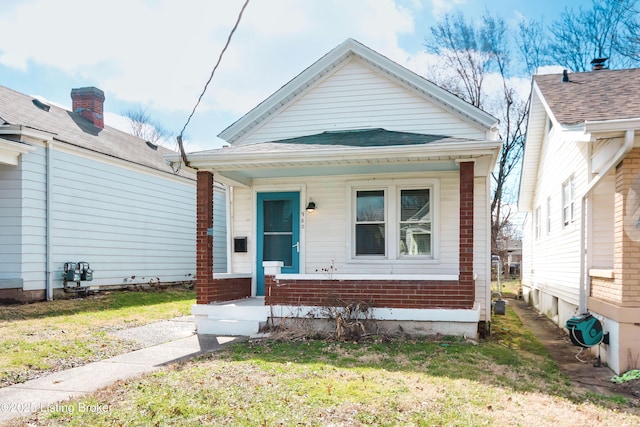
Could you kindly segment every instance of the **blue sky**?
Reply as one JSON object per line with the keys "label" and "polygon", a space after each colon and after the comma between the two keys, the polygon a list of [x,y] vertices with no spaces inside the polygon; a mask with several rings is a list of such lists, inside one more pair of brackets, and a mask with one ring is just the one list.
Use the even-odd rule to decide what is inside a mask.
{"label": "blue sky", "polygon": [[[128,130],[126,120],[119,115],[131,108],[142,107],[155,120],[174,133],[182,129],[208,78],[244,0],[2,0],[3,10],[0,17],[0,84],[29,95],[37,96],[70,109],[70,90],[77,87],[95,86],[105,91],[105,120],[108,125]],[[566,6],[591,5],[590,0],[522,0],[251,0],[228,50],[203,100],[186,130],[187,152],[219,147],[223,143],[216,135],[346,38],[353,38],[421,75],[432,57],[425,54],[423,44],[431,26],[442,13],[462,10],[467,17],[479,18],[485,9],[512,21],[522,15],[551,22]]]}

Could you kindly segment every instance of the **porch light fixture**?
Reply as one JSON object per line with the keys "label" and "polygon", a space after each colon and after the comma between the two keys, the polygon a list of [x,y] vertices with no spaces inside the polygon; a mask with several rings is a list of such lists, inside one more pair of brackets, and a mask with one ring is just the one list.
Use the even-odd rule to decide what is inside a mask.
{"label": "porch light fixture", "polygon": [[307,212],[310,213],[314,212],[316,208],[316,204],[314,202],[310,200],[306,208]]}

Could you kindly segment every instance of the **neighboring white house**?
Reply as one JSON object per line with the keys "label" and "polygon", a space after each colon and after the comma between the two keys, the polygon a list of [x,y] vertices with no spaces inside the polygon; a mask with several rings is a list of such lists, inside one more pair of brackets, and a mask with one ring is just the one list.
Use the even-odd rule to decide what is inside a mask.
{"label": "neighboring white house", "polygon": [[[188,173],[175,174],[163,157],[173,152],[103,124],[104,92],[92,87],[72,90],[73,112],[48,104],[0,85],[0,301],[26,301],[50,299],[63,291],[62,271],[65,263],[88,262],[93,272],[93,280],[81,282],[81,286],[117,286],[154,282],[171,282],[191,280],[195,277],[195,175]],[[216,212],[216,232],[221,240],[225,239],[225,208]],[[216,271],[226,271],[226,247],[218,248]],[[216,187],[216,200],[224,207],[224,187]],[[78,285],[69,283],[70,289]]]}
{"label": "neighboring white house", "polygon": [[573,315],[589,311],[601,320],[610,344],[600,344],[602,358],[617,374],[633,367],[640,356],[640,221],[638,212],[640,189],[640,102],[637,95],[640,85],[640,69],[614,70],[601,69],[593,72],[533,76],[533,92],[520,189],[519,209],[528,212],[524,225],[522,277],[525,299],[563,328]]}
{"label": "neighboring white house", "polygon": [[[227,311],[219,302],[254,296],[268,306],[248,330],[233,329],[238,333],[256,332],[259,321],[296,313],[303,315],[314,308],[361,301],[374,307],[373,317],[380,321],[403,322],[406,331],[474,336],[491,321],[489,178],[502,144],[497,138],[496,119],[356,41],[346,40],[220,134],[232,146],[188,155],[191,167],[198,170],[198,304],[194,307],[199,333],[224,333],[253,315],[234,306]],[[214,181],[224,182],[229,188],[231,253],[229,274],[212,274],[211,239],[205,232],[210,226],[211,187]]]}

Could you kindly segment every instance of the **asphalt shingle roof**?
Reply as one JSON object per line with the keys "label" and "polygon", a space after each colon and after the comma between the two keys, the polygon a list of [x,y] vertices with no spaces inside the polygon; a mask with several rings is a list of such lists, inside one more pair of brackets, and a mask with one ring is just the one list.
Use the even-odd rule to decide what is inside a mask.
{"label": "asphalt shingle roof", "polygon": [[558,122],[565,125],[573,125],[590,121],[598,121],[620,119],[640,118],[640,68],[619,70],[601,70],[578,73],[569,73],[569,82],[562,82],[562,74],[536,75],[534,80]]}
{"label": "asphalt shingle roof", "polygon": [[142,139],[108,126],[103,129],[97,128],[89,121],[78,114],[50,104],[48,111],[38,106],[33,97],[18,92],[0,85],[0,124],[20,125],[54,134],[54,140],[60,141],[92,151],[164,172],[173,173],[171,168],[166,162],[163,156],[176,152],[159,146],[155,150]]}
{"label": "asphalt shingle roof", "polygon": [[420,145],[435,143],[462,142],[474,140],[463,138],[454,138],[450,136],[436,135],[391,131],[380,128],[348,130],[334,131],[327,131],[317,134],[275,141],[241,145],[235,145],[214,150],[208,150],[208,152],[242,153],[259,152],[277,152],[306,151],[310,149],[315,149],[319,150],[325,148],[330,149],[393,146]]}

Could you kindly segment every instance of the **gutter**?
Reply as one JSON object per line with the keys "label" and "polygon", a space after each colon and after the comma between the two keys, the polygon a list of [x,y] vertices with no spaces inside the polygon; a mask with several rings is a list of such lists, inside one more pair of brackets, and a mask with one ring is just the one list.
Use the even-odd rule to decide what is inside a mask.
{"label": "gutter", "polygon": [[52,149],[53,141],[52,139],[46,142],[46,196],[46,204],[45,211],[46,222],[45,229],[46,243],[45,254],[46,258],[45,265],[45,283],[46,297],[47,301],[53,301],[52,261],[52,243],[51,235],[52,227],[51,223],[52,201]]}
{"label": "gutter", "polygon": [[602,178],[608,174],[613,168],[621,162],[624,158],[634,147],[635,129],[626,129],[624,144],[609,161],[604,167],[602,172],[595,177],[589,184],[581,199],[581,221],[580,244],[580,283],[579,306],[579,313],[587,313],[587,299],[590,292],[590,283],[586,266],[587,262],[586,234],[587,230],[586,223],[586,212],[587,200],[593,191],[599,184]]}

